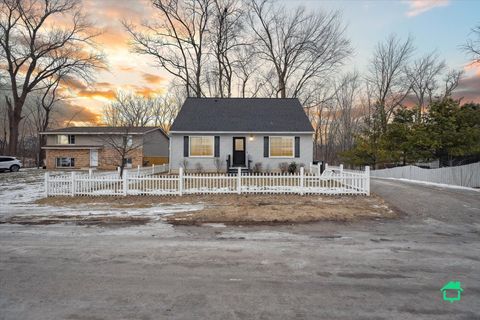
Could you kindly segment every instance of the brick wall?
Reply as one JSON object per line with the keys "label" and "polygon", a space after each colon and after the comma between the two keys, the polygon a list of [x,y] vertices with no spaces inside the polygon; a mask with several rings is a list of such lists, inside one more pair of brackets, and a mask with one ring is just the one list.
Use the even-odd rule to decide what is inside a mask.
{"label": "brick wall", "polygon": [[[90,150],[86,149],[82,150],[76,150],[66,149],[62,150],[58,149],[46,149],[46,163],[47,169],[56,169],[56,158],[61,157],[68,157],[75,158],[75,169],[86,168],[90,168]],[[99,150],[98,161],[98,169],[105,170],[115,170],[117,166],[119,166],[121,162],[121,158],[118,152],[117,152],[111,148],[104,148]],[[131,151],[128,157],[132,158],[132,167],[143,166],[143,152],[142,147]]]}
{"label": "brick wall", "polygon": [[47,169],[56,169],[56,158],[61,157],[66,157],[75,158],[75,168],[79,169],[82,168],[89,167],[90,159],[90,150],[68,150],[46,149],[46,163]]}
{"label": "brick wall", "polygon": [[[109,170],[113,170],[121,164],[121,157],[118,152],[111,148],[105,148],[99,151],[99,169]],[[142,148],[138,148],[133,150],[128,154],[127,158],[132,158],[132,167],[137,167],[138,165],[143,166],[143,152]]]}

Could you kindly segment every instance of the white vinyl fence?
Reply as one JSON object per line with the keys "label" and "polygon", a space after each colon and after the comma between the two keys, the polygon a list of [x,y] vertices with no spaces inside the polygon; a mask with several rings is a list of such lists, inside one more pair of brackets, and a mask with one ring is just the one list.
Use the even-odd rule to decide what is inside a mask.
{"label": "white vinyl fence", "polygon": [[210,174],[190,173],[184,174],[181,168],[178,175],[149,173],[145,174],[137,174],[126,171],[121,179],[118,175],[106,175],[102,176],[74,173],[67,175],[53,175],[45,174],[45,196],[90,196],[109,195],[113,196],[140,195],[173,195],[194,194],[260,193],[273,194],[277,193],[288,194],[363,195],[370,195],[370,178],[368,166],[365,171],[350,171],[331,167],[321,175],[313,173],[305,173],[303,168],[296,174],[275,173],[263,174],[243,174],[240,170],[235,174]]}
{"label": "white vinyl fence", "polygon": [[397,167],[388,169],[374,170],[371,171],[371,177],[390,178],[399,178],[429,182],[462,186],[467,187],[480,187],[480,162],[472,164],[454,167],[446,167],[434,169],[425,169],[414,166]]}

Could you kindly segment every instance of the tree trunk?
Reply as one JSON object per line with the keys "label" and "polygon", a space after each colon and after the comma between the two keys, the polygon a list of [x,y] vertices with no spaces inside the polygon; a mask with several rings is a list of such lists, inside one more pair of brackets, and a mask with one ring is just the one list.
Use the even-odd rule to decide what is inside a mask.
{"label": "tree trunk", "polygon": [[279,86],[278,90],[280,94],[280,98],[286,98],[286,85],[284,80],[280,75],[279,80]]}
{"label": "tree trunk", "polygon": [[8,149],[9,155],[14,156],[17,154],[18,144],[19,126],[22,119],[21,112],[23,105],[23,101],[19,100],[14,102],[14,107],[12,107],[11,100],[6,97],[7,104],[8,108],[9,128],[9,140]]}

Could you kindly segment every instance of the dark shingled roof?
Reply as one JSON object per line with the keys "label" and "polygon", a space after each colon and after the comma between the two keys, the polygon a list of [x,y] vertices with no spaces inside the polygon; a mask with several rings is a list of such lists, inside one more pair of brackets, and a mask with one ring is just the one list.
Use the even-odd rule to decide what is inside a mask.
{"label": "dark shingled roof", "polygon": [[227,132],[313,132],[313,128],[298,99],[294,98],[283,99],[277,98],[187,98],[173,124],[170,131],[184,131],[193,132],[197,131],[212,132],[226,131]]}
{"label": "dark shingled roof", "polygon": [[[100,133],[116,133],[121,134],[126,132],[126,127],[97,126],[81,126],[79,127],[70,127],[48,130],[44,132],[48,134],[51,133],[87,133],[91,134]],[[161,129],[157,127],[129,127],[128,132],[132,134],[142,134],[151,131],[155,129]]]}

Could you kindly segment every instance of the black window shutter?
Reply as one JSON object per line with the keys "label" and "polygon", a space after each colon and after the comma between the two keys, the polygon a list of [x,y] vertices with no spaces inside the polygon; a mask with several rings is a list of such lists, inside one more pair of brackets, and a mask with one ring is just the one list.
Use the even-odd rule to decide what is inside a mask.
{"label": "black window shutter", "polygon": [[269,157],[269,138],[268,136],[264,136],[264,157],[267,158]]}
{"label": "black window shutter", "polygon": [[214,157],[220,157],[220,136],[215,136],[214,141]]}
{"label": "black window shutter", "polygon": [[184,151],[183,153],[184,157],[188,157],[189,155],[189,136],[184,136],[184,146],[183,151]]}
{"label": "black window shutter", "polygon": [[300,156],[300,137],[295,137],[295,158],[299,158]]}

